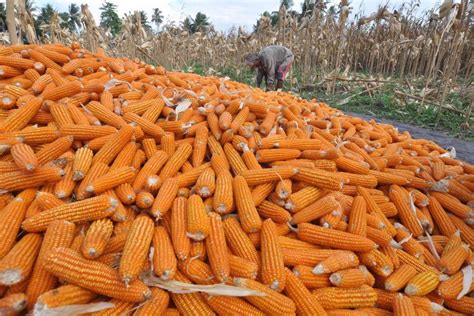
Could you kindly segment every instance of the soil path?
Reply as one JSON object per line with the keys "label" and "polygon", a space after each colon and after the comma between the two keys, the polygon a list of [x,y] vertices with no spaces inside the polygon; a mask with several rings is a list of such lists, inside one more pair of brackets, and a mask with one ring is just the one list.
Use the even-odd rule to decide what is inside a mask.
{"label": "soil path", "polygon": [[365,115],[357,113],[344,112],[347,114],[360,117],[367,120],[374,119],[379,122],[384,123],[390,124],[395,126],[401,131],[407,131],[415,138],[423,138],[427,139],[432,140],[444,148],[452,146],[456,149],[457,158],[464,161],[474,164],[474,142],[460,139],[452,137],[445,133],[407,124],[401,123],[396,121],[384,119],[379,119],[372,116]]}

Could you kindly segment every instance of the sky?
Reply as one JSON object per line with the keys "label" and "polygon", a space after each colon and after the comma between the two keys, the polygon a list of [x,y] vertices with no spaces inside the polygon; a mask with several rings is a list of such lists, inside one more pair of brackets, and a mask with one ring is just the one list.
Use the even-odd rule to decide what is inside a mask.
{"label": "sky", "polygon": [[[262,12],[267,11],[278,11],[280,0],[170,0],[143,0],[135,2],[134,0],[108,0],[118,5],[119,15],[137,10],[144,10],[151,20],[152,10],[157,7],[162,11],[166,21],[172,21],[179,22],[189,15],[193,16],[200,11],[209,16],[211,22],[218,31],[227,31],[233,26],[243,25],[247,30],[252,30],[252,27]],[[34,0],[37,7],[41,7],[48,3],[52,4],[54,8],[60,11],[65,11],[70,3],[88,3],[90,10],[96,19],[96,23],[100,23],[100,13],[99,9],[104,0],[89,1],[49,0]],[[356,13],[361,7],[367,16],[378,8],[378,4],[384,4],[389,0],[370,1],[372,0],[352,0],[350,5]],[[418,0],[420,3],[420,11],[433,8],[435,5],[439,6],[440,0]],[[410,0],[406,1],[398,0],[390,0],[390,5],[396,7],[400,6],[404,2],[410,2]],[[300,11],[300,4],[303,0],[294,0],[294,9]],[[339,1],[332,0],[333,3],[339,3]]]}

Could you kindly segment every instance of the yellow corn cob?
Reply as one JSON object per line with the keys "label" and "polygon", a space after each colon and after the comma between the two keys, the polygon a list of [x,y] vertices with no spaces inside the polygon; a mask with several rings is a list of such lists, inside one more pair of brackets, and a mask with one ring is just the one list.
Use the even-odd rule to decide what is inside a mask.
{"label": "yellow corn cob", "polygon": [[461,238],[462,238],[464,242],[468,243],[472,248],[474,244],[474,235],[472,231],[468,225],[463,221],[457,217],[453,215],[448,215],[452,222],[455,227],[460,230],[461,234]]}
{"label": "yellow corn cob", "polygon": [[439,261],[439,266],[441,269],[441,271],[450,275],[454,274],[459,271],[462,265],[469,255],[469,246],[465,244],[458,246],[451,250],[441,257]]}
{"label": "yellow corn cob", "polygon": [[143,188],[148,177],[155,174],[159,172],[162,166],[167,162],[168,156],[164,151],[158,151],[150,157],[143,167],[139,171],[134,180],[132,186],[136,192]]}
{"label": "yellow corn cob", "polygon": [[185,143],[180,145],[176,151],[169,159],[159,174],[163,181],[170,177],[175,176],[177,172],[188,159],[192,153],[192,145]]}
{"label": "yellow corn cob", "polygon": [[146,155],[147,159],[149,159],[156,153],[158,149],[157,150],[156,142],[154,138],[145,138],[147,139],[143,139],[142,142],[143,149]]}
{"label": "yellow corn cob", "polygon": [[199,241],[204,239],[208,236],[210,228],[210,219],[205,209],[202,199],[197,195],[191,195],[188,200],[187,207],[187,214],[186,218],[187,226],[187,236],[194,240]]}
{"label": "yellow corn cob", "polygon": [[45,100],[50,100],[54,101],[59,100],[66,97],[70,97],[75,95],[81,92],[82,88],[82,84],[78,81],[73,81],[57,87],[55,87],[49,90],[43,91],[42,96]]}
{"label": "yellow corn cob", "polygon": [[29,276],[31,272],[42,242],[42,237],[38,234],[27,234],[15,244],[15,245],[0,261],[0,285],[8,285],[8,286],[16,284],[24,280]]}
{"label": "yellow corn cob", "polygon": [[396,292],[403,288],[418,272],[411,266],[407,264],[402,264],[399,268],[394,271],[385,281],[385,290],[392,292]]}
{"label": "yellow corn cob", "polygon": [[267,197],[274,189],[275,185],[273,182],[269,182],[259,185],[257,185],[252,191],[252,199],[255,205],[255,206],[259,206]]}
{"label": "yellow corn cob", "polygon": [[289,298],[281,294],[270,289],[264,285],[256,281],[248,279],[239,278],[235,278],[233,281],[234,285],[247,288],[261,292],[265,293],[265,296],[250,296],[246,297],[246,300],[263,312],[267,314],[275,315],[279,315],[294,314],[296,310],[296,307],[293,301]]}
{"label": "yellow corn cob", "polygon": [[190,240],[187,236],[187,199],[182,197],[178,197],[174,200],[171,212],[171,239],[176,257],[180,260],[185,260],[188,256],[190,250],[191,244]]}
{"label": "yellow corn cob", "polygon": [[432,192],[430,195],[436,198],[436,200],[440,203],[442,207],[456,215],[461,218],[474,217],[474,210],[470,207],[464,204],[451,194],[438,192]]}
{"label": "yellow corn cob", "polygon": [[238,277],[252,279],[256,279],[258,271],[258,265],[251,261],[238,256],[232,255],[230,252],[228,255],[229,261],[230,273],[232,277]]}
{"label": "yellow corn cob", "polygon": [[73,223],[67,221],[57,220],[59,221],[54,221],[48,226],[34,267],[28,285],[26,292],[28,299],[28,307],[31,309],[39,296],[55,287],[56,283],[56,278],[44,269],[44,263],[45,260],[51,250],[57,247],[69,247],[73,241],[75,226]]}
{"label": "yellow corn cob", "polygon": [[357,256],[352,252],[346,251],[342,251],[335,254],[329,256],[323,260],[313,269],[313,273],[317,275],[330,273],[349,268],[356,267],[360,264]]}
{"label": "yellow corn cob", "polygon": [[414,315],[416,314],[415,309],[415,307],[412,301],[409,297],[403,295],[403,294],[399,293],[399,294],[395,296],[393,303],[393,309],[394,315],[399,316],[405,316]]}
{"label": "yellow corn cob", "polygon": [[29,188],[36,187],[43,184],[47,182],[53,183],[58,181],[64,176],[64,172],[62,169],[54,167],[41,167],[31,173],[26,173],[22,171],[15,171],[2,174],[0,181],[0,189],[6,192],[13,191],[17,191]]}
{"label": "yellow corn cob", "polygon": [[154,249],[153,266],[154,273],[159,276],[164,280],[174,279],[173,278],[176,272],[177,266],[177,261],[170,238],[166,230],[163,226],[159,226],[155,228],[153,239],[153,245]]}
{"label": "yellow corn cob", "polygon": [[322,196],[322,191],[315,187],[311,186],[307,186],[302,189],[298,191],[291,194],[288,198],[285,204],[285,208],[291,212],[297,212],[301,210],[315,202]]}
{"label": "yellow corn cob", "polygon": [[433,219],[436,224],[443,235],[448,236],[453,235],[456,231],[456,227],[453,223],[451,219],[443,208],[442,206],[436,198],[432,196],[429,196],[429,201],[428,208]]}
{"label": "yellow corn cob", "polygon": [[94,163],[101,162],[108,165],[112,162],[115,158],[122,150],[125,145],[129,143],[133,135],[133,129],[130,125],[126,125],[117,132],[109,139],[107,141],[94,156],[93,161]]}
{"label": "yellow corn cob", "polygon": [[101,193],[116,187],[124,183],[131,181],[135,175],[134,168],[127,166],[112,170],[108,172],[108,173],[93,180],[86,188],[86,192],[92,193],[93,192],[97,194]]}
{"label": "yellow corn cob", "polygon": [[298,224],[298,238],[300,239],[314,244],[327,246],[339,249],[357,251],[369,251],[375,248],[375,243],[364,237],[331,229],[324,228],[306,223]]}
{"label": "yellow corn cob", "polygon": [[123,127],[127,124],[123,118],[114,113],[109,109],[102,104],[98,102],[94,101],[92,101],[88,103],[87,108],[91,113],[101,121],[105,123],[118,129],[122,128]]}
{"label": "yellow corn cob", "polygon": [[418,220],[416,216],[410,208],[409,204],[397,190],[391,189],[389,193],[389,196],[392,202],[394,203],[398,210],[398,214],[402,223],[406,226],[415,237],[417,237],[423,234],[423,229]]}
{"label": "yellow corn cob", "polygon": [[85,200],[62,205],[42,212],[27,219],[22,224],[22,228],[29,232],[35,232],[44,231],[51,222],[55,220],[65,220],[73,222],[80,222],[88,220],[94,220],[103,218],[109,216],[115,211],[118,201],[106,195],[101,195],[101,196],[90,198]]}
{"label": "yellow corn cob", "polygon": [[431,292],[436,289],[439,283],[439,276],[435,273],[431,271],[424,271],[426,272],[421,272],[411,278],[405,288],[405,294],[412,296],[423,296]]}
{"label": "yellow corn cob", "polygon": [[270,218],[262,223],[261,240],[261,277],[262,283],[268,286],[273,290],[280,292],[285,288],[286,277],[285,276],[283,255],[281,247],[279,243],[275,225]]}
{"label": "yellow corn cob", "polygon": [[63,178],[55,184],[54,189],[54,194],[55,194],[57,198],[61,199],[68,198],[72,193],[76,185],[75,181],[73,179],[73,163],[69,162],[66,166],[64,170],[65,174]]}
{"label": "yellow corn cob", "polygon": [[93,292],[85,289],[81,287],[74,285],[70,284],[68,285],[64,285],[57,288],[44,293],[39,297],[37,302],[35,306],[35,310],[40,311],[46,309],[67,305],[80,304],[85,304],[89,302],[94,299],[98,295]]}
{"label": "yellow corn cob", "polygon": [[237,208],[240,220],[242,224],[242,228],[248,233],[253,232],[260,230],[262,223],[254,204],[252,198],[251,192],[247,183],[243,176],[236,176],[233,180],[232,184],[235,196]]}
{"label": "yellow corn cob", "polygon": [[61,200],[54,195],[50,193],[39,191],[38,191],[35,199],[38,206],[42,211],[46,210],[63,205],[65,202]]}
{"label": "yellow corn cob", "polygon": [[204,170],[204,171],[198,178],[194,187],[194,189],[198,195],[199,195],[203,198],[206,198],[212,196],[214,192],[216,184],[215,173],[213,169],[212,168],[208,168]]}
{"label": "yellow corn cob", "polygon": [[37,113],[41,107],[44,98],[39,97],[35,97],[28,101],[24,106],[17,110],[13,112],[4,120],[0,122],[0,131],[4,133],[4,132],[17,131],[21,129],[27,125],[30,121]]}
{"label": "yellow corn cob", "polygon": [[145,215],[137,217],[133,222],[125,244],[120,262],[119,273],[121,280],[127,285],[138,277],[139,273],[141,273],[148,255],[151,242],[152,241],[154,224],[152,219]]}
{"label": "yellow corn cob", "polygon": [[239,222],[233,217],[228,217],[223,220],[223,225],[227,244],[232,251],[235,255],[241,257],[250,261],[260,266],[260,259],[256,250],[254,246],[248,236],[243,229]]}
{"label": "yellow corn cob", "polygon": [[257,208],[258,214],[264,218],[270,218],[276,223],[285,223],[290,221],[291,217],[290,213],[283,208],[269,201],[263,201]]}
{"label": "yellow corn cob", "polygon": [[12,155],[13,159],[18,167],[19,168],[27,172],[30,172],[36,169],[39,165],[38,160],[32,148],[26,144],[20,143],[13,146],[10,151]]}
{"label": "yellow corn cob", "polygon": [[188,278],[193,282],[197,284],[206,285],[210,285],[215,283],[215,278],[211,270],[210,266],[199,258],[193,258],[178,262],[179,268],[179,272],[183,273]]}
{"label": "yellow corn cob", "polygon": [[291,177],[295,175],[298,170],[290,166],[291,167],[278,167],[262,169],[251,169],[242,173],[241,175],[246,181],[249,186],[253,186],[265,183],[267,182],[278,181],[282,179],[286,179]]}
{"label": "yellow corn cob", "polygon": [[366,202],[362,196],[355,197],[353,202],[349,219],[348,228],[348,232],[354,234],[359,235],[365,237],[367,233],[367,217]]}
{"label": "yellow corn cob", "polygon": [[60,127],[60,132],[61,136],[72,136],[76,140],[86,141],[92,139],[110,135],[114,134],[117,130],[113,127],[109,126],[83,125],[67,124]]}
{"label": "yellow corn cob", "polygon": [[296,159],[300,157],[301,153],[301,151],[297,149],[291,149],[284,148],[280,149],[263,149],[256,152],[256,157],[258,162],[261,163],[267,163],[276,161]]}
{"label": "yellow corn cob", "polygon": [[3,240],[0,244],[0,259],[4,257],[11,249],[14,245],[21,226],[21,223],[25,217],[27,209],[33,201],[35,197],[35,190],[29,189],[20,193],[3,208],[0,213],[0,240]]}
{"label": "yellow corn cob", "polygon": [[82,200],[92,195],[92,194],[86,191],[87,186],[93,181],[98,178],[104,175],[109,171],[109,168],[106,164],[98,162],[100,163],[93,163],[93,164],[90,169],[81,182],[77,187],[75,191],[77,200]]}
{"label": "yellow corn cob", "polygon": [[169,303],[169,296],[168,292],[159,288],[152,288],[151,290],[152,296],[150,300],[146,302],[141,306],[136,311],[135,315],[139,316],[156,315],[162,315],[168,307]]}
{"label": "yellow corn cob", "polygon": [[349,289],[341,288],[321,288],[314,290],[312,295],[315,296],[324,309],[331,310],[331,309],[350,308],[373,307],[377,300],[377,294],[374,289],[366,285],[363,285],[359,288],[353,288]]}
{"label": "yellow corn cob", "polygon": [[[450,300],[456,299],[459,293],[462,291],[463,285],[464,274],[461,272],[459,272],[449,277],[449,279],[440,283],[438,287],[437,292],[443,299]],[[469,291],[474,290],[474,282],[472,282]]]}
{"label": "yellow corn cob", "polygon": [[318,288],[327,287],[331,286],[329,279],[329,274],[325,274],[317,275],[312,272],[313,268],[309,266],[303,265],[296,265],[292,270],[294,275],[300,279],[307,288],[311,289]]}
{"label": "yellow corn cob", "polygon": [[93,222],[87,231],[81,247],[81,251],[83,256],[87,259],[93,259],[101,256],[104,251],[106,246],[110,239],[113,231],[113,223],[108,219],[101,219]]}
{"label": "yellow corn cob", "polygon": [[343,185],[342,179],[335,173],[326,171],[321,169],[317,169],[299,168],[299,172],[292,177],[293,179],[307,183],[309,185],[315,186],[319,188],[325,188],[338,191],[342,189]]}
{"label": "yellow corn cob", "polygon": [[347,269],[332,273],[329,278],[330,282],[334,285],[341,288],[357,288],[361,286],[366,283],[366,275],[362,271],[357,268]]}
{"label": "yellow corn cob", "polygon": [[194,147],[192,155],[192,163],[194,167],[201,165],[204,160],[206,152],[208,135],[208,130],[207,128],[203,126],[203,127],[197,129],[194,141]]}
{"label": "yellow corn cob", "polygon": [[[214,194],[213,201],[213,209],[217,212],[221,214],[226,214],[232,211],[233,203],[234,203],[233,196],[233,189],[232,177],[229,171],[225,170],[218,173],[216,178]],[[204,178],[204,173],[202,175]]]}
{"label": "yellow corn cob", "polygon": [[123,204],[128,205],[134,203],[136,199],[136,194],[133,188],[130,183],[127,182],[120,185],[116,187],[114,191],[119,199]]}
{"label": "yellow corn cob", "polygon": [[224,230],[221,218],[219,214],[213,213],[209,214],[210,223],[210,227],[209,236],[205,240],[206,251],[209,261],[210,266],[216,278],[219,282],[225,282],[228,280],[230,272],[230,267],[226,241],[224,234]]}
{"label": "yellow corn cob", "polygon": [[141,191],[136,195],[135,204],[138,208],[143,209],[147,209],[151,207],[153,205],[154,199],[153,195],[150,193],[145,191]]}
{"label": "yellow corn cob", "polygon": [[448,307],[458,312],[463,313],[470,315],[474,312],[474,299],[471,297],[465,296],[459,300],[446,300],[445,303]]}
{"label": "yellow corn cob", "polygon": [[289,298],[292,299],[295,304],[298,315],[327,315],[325,311],[314,295],[311,294],[307,288],[299,278],[294,275],[291,271],[285,268],[286,278],[286,284],[285,291]]}
{"label": "yellow corn cob", "polygon": [[46,270],[58,277],[71,283],[100,294],[114,298],[118,298],[124,301],[137,302],[143,301],[151,297],[151,292],[141,281],[136,280],[128,284],[128,286],[121,282],[117,271],[110,267],[102,263],[84,259],[76,252],[70,249],[64,248],[54,248],[44,262]]}
{"label": "yellow corn cob", "polygon": [[385,277],[389,276],[394,270],[394,266],[390,258],[380,251],[374,248],[373,250],[359,254],[359,258],[361,262],[366,266],[370,268],[376,274],[380,276]]}
{"label": "yellow corn cob", "polygon": [[69,136],[65,136],[67,137],[62,137],[49,144],[48,144],[36,153],[39,165],[43,165],[50,161],[58,158],[68,150],[69,150],[73,142],[73,138]]}
{"label": "yellow corn cob", "polygon": [[236,175],[240,175],[240,174],[248,169],[240,155],[234,147],[229,144],[225,144],[224,147],[224,151],[231,168]]}
{"label": "yellow corn cob", "polygon": [[329,214],[337,215],[341,215],[341,208],[340,204],[336,201],[334,197],[329,195],[324,197],[309,205],[308,206],[292,215],[291,223],[295,224],[308,223]]}
{"label": "yellow corn cob", "polygon": [[168,211],[172,207],[173,201],[177,194],[179,189],[178,182],[177,178],[166,178],[160,188],[159,192],[154,200],[151,210],[152,215],[159,219],[163,217]]}
{"label": "yellow corn cob", "polygon": [[[207,302],[200,293],[181,294],[169,293],[172,299],[180,314],[187,315],[194,315],[198,316],[211,315],[215,315],[215,314],[207,303]],[[181,282],[188,283],[192,283],[183,274],[178,271],[176,275],[176,280]]]}

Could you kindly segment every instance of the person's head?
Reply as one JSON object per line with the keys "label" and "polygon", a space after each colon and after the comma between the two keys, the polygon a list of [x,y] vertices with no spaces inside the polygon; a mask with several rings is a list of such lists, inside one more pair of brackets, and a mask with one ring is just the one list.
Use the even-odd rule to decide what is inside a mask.
{"label": "person's head", "polygon": [[252,68],[254,68],[258,66],[259,64],[259,57],[257,53],[249,53],[244,56],[245,63]]}

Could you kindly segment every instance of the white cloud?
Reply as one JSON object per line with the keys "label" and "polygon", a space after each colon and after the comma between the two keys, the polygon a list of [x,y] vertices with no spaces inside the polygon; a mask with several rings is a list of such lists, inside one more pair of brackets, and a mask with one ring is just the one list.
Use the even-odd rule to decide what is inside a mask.
{"label": "white cloud", "polygon": [[[216,29],[224,31],[228,30],[233,26],[243,25],[250,31],[262,12],[267,11],[277,11],[279,6],[279,0],[229,0],[225,1],[219,0],[164,0],[152,1],[142,0],[138,2],[131,0],[109,0],[117,5],[119,14],[121,16],[126,13],[136,10],[141,10],[145,11],[151,20],[152,10],[157,7],[162,10],[166,22],[172,21],[179,22],[189,15],[193,16],[200,11],[206,14]],[[353,0],[350,5],[353,9],[353,12],[358,12],[360,7],[367,14],[375,11],[380,4],[385,4],[387,1]],[[80,0],[76,1],[62,0],[35,0],[36,7],[41,7],[48,3],[60,11],[65,10],[70,3],[81,3]],[[82,1],[90,6],[89,7],[98,24],[100,20],[100,7],[104,1]],[[438,0],[420,0],[420,7],[419,12],[432,8],[441,2]],[[398,7],[403,3],[408,2],[401,0],[390,0],[390,7]],[[295,4],[294,9],[299,11],[301,1],[295,0]],[[340,3],[336,0],[332,0],[331,3]]]}

